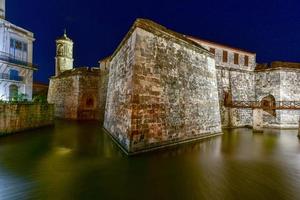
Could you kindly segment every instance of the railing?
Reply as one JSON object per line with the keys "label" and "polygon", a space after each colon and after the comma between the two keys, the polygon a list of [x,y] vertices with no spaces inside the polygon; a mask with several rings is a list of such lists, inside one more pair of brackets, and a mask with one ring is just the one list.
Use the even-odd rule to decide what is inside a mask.
{"label": "railing", "polygon": [[16,81],[20,81],[20,82],[24,80],[24,77],[22,76],[12,75],[4,73],[0,73],[0,79],[11,80]]}
{"label": "railing", "polygon": [[252,109],[257,108],[261,108],[265,110],[300,110],[300,101],[276,101],[272,103],[266,104],[264,102],[254,101],[231,101],[233,102],[228,102],[224,104],[225,107],[240,108],[250,108]]}
{"label": "railing", "polygon": [[37,65],[35,65],[31,63],[25,61],[19,60],[8,54],[4,52],[0,52],[0,60],[14,64],[19,65],[20,65],[32,68],[37,68]]}
{"label": "railing", "polygon": [[256,101],[234,101],[232,102],[225,105],[225,106],[229,107],[240,108],[260,108],[261,106],[260,102]]}
{"label": "railing", "polygon": [[300,109],[300,102],[298,101],[277,101],[275,102],[276,106],[275,104],[275,109],[283,110],[286,109],[292,109],[296,110]]}

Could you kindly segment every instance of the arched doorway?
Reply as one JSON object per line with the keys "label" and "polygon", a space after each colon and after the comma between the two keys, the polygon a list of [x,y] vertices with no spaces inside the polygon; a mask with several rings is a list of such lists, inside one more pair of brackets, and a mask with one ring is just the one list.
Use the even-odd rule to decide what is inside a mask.
{"label": "arched doorway", "polygon": [[13,84],[9,86],[9,100],[14,100],[14,98],[17,98],[18,92],[18,87],[15,85]]}
{"label": "arched doorway", "polygon": [[95,104],[94,98],[92,97],[87,97],[85,101],[85,108],[88,109],[93,109]]}
{"label": "arched doorway", "polygon": [[96,96],[90,93],[82,96],[80,103],[80,105],[78,109],[78,119],[83,120],[89,120],[96,119],[97,115],[97,108],[96,110],[97,105],[97,101]]}

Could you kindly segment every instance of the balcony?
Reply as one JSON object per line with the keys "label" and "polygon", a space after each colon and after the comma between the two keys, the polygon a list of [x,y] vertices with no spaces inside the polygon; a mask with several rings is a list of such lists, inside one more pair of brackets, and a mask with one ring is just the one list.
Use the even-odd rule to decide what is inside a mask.
{"label": "balcony", "polygon": [[0,61],[4,61],[12,64],[23,66],[28,68],[37,69],[37,66],[31,63],[24,61],[19,60],[15,58],[7,53],[3,52],[0,52]]}
{"label": "balcony", "polygon": [[0,79],[8,80],[13,81],[23,82],[24,78],[23,76],[13,75],[5,73],[0,73]]}

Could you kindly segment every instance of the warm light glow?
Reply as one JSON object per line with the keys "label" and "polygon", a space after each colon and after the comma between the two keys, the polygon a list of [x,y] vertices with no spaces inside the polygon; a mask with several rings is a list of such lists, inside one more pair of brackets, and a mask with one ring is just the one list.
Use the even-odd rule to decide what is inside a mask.
{"label": "warm light glow", "polygon": [[57,147],[55,151],[56,151],[57,154],[64,155],[71,153],[72,149],[67,148],[63,147]]}

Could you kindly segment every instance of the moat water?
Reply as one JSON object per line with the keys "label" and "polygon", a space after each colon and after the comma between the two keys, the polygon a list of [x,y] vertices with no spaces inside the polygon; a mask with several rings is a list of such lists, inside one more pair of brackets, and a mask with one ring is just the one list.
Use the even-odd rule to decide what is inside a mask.
{"label": "moat water", "polygon": [[145,199],[206,199],[210,200],[219,199],[223,200],[232,199],[242,200],[253,199],[288,199],[295,200],[300,199],[300,143],[298,139],[296,130],[270,130],[263,134],[253,134],[250,129],[238,129],[230,131],[226,131],[224,135],[199,142],[180,146],[172,149],[153,152],[133,157],[126,157],[104,132],[99,127],[98,122],[83,122],[57,121],[55,127],[40,129],[0,138],[0,199],[49,199],[53,200],[84,199],[120,199],[124,200]]}

